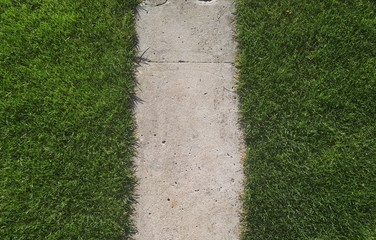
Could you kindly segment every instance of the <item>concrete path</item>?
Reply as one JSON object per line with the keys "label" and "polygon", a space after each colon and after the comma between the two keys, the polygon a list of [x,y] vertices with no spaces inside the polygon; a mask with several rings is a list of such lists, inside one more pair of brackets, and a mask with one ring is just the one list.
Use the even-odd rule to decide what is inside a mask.
{"label": "concrete path", "polygon": [[140,182],[137,192],[139,196],[136,208],[135,222],[138,232],[134,238],[138,240],[228,240],[239,239],[239,225],[240,197],[243,177],[241,157],[242,147],[237,112],[237,97],[234,91],[234,79],[235,69],[233,65],[236,46],[233,37],[233,21],[234,3],[230,0],[147,0],[140,6],[137,21],[139,40],[139,49],[145,62],[138,69],[139,92],[137,96],[141,99],[136,108],[136,117],[138,126],[139,148],[139,156],[136,161],[138,175]]}

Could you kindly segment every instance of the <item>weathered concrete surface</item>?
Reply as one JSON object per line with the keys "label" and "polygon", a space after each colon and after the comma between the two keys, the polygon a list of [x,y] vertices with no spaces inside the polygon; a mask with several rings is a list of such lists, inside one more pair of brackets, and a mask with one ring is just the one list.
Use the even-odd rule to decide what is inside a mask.
{"label": "weathered concrete surface", "polygon": [[[228,0],[205,2],[182,0],[169,1],[159,0],[150,0],[141,5],[138,18],[138,32],[140,39],[140,51],[151,47],[142,57],[149,59],[138,68],[139,90],[137,94],[141,100],[136,107],[136,118],[138,126],[139,148],[139,155],[136,162],[140,184],[137,191],[139,196],[136,208],[135,222],[138,230],[135,240],[178,240],[182,239],[193,240],[230,240],[239,238],[239,221],[240,201],[239,196],[242,190],[241,136],[238,121],[236,95],[234,91],[234,70],[233,61],[235,45],[231,36],[232,14],[233,9],[232,2]],[[192,31],[195,25],[200,31]],[[182,43],[176,39],[184,39]]]}
{"label": "weathered concrete surface", "polygon": [[176,62],[180,61],[195,62],[233,62],[235,55],[235,46],[233,38],[233,18],[234,6],[232,0],[213,0],[209,2],[205,2],[196,0],[166,0],[147,0],[139,9],[138,33],[139,37],[139,47],[140,51],[146,51],[143,57],[152,61],[159,62]]}

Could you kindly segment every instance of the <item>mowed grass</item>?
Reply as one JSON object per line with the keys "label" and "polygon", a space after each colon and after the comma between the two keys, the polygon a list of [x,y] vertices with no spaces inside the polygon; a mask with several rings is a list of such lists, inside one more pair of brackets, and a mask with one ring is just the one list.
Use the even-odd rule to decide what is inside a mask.
{"label": "mowed grass", "polygon": [[287,0],[275,1],[237,0],[239,53],[239,90],[247,150],[245,173],[247,178],[245,186],[244,202],[243,237],[248,240],[266,240],[270,239],[293,240],[367,240],[376,239],[376,16],[376,2],[371,0],[329,1]]}
{"label": "mowed grass", "polygon": [[0,96],[0,239],[123,239],[133,231],[130,215],[132,211],[133,193],[135,182],[132,160],[134,153],[134,122],[132,116],[132,98],[134,85],[135,31],[133,21],[133,12],[137,0],[106,0],[86,1],[64,0],[59,1],[45,0],[16,1],[0,0],[0,77],[1,81]]}

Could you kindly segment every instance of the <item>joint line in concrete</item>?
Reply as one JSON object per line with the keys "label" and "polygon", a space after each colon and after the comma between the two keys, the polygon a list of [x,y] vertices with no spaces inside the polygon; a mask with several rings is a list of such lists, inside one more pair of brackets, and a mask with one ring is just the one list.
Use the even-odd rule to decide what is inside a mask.
{"label": "joint line in concrete", "polygon": [[211,62],[205,61],[181,61],[183,60],[177,61],[156,61],[146,60],[144,59],[140,62],[149,63],[167,64],[223,64],[235,64],[235,62],[230,61],[214,62],[216,61]]}

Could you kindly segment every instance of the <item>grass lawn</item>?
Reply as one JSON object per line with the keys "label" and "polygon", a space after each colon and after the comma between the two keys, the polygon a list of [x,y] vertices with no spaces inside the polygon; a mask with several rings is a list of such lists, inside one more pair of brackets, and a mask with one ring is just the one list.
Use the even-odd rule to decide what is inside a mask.
{"label": "grass lawn", "polygon": [[0,140],[0,239],[119,239],[129,235],[133,229],[130,218],[135,180],[132,161],[135,140],[133,135],[132,98],[134,85],[135,31],[132,16],[137,0],[108,0],[86,1],[64,0],[59,1],[45,0],[14,1],[0,0],[0,7]]}
{"label": "grass lawn", "polygon": [[376,2],[372,0],[315,1],[301,0],[237,0],[238,20],[239,59],[240,75],[239,90],[247,150],[246,173],[247,178],[244,197],[244,239],[249,240],[279,239],[284,240],[367,240],[376,239],[376,16]]}

